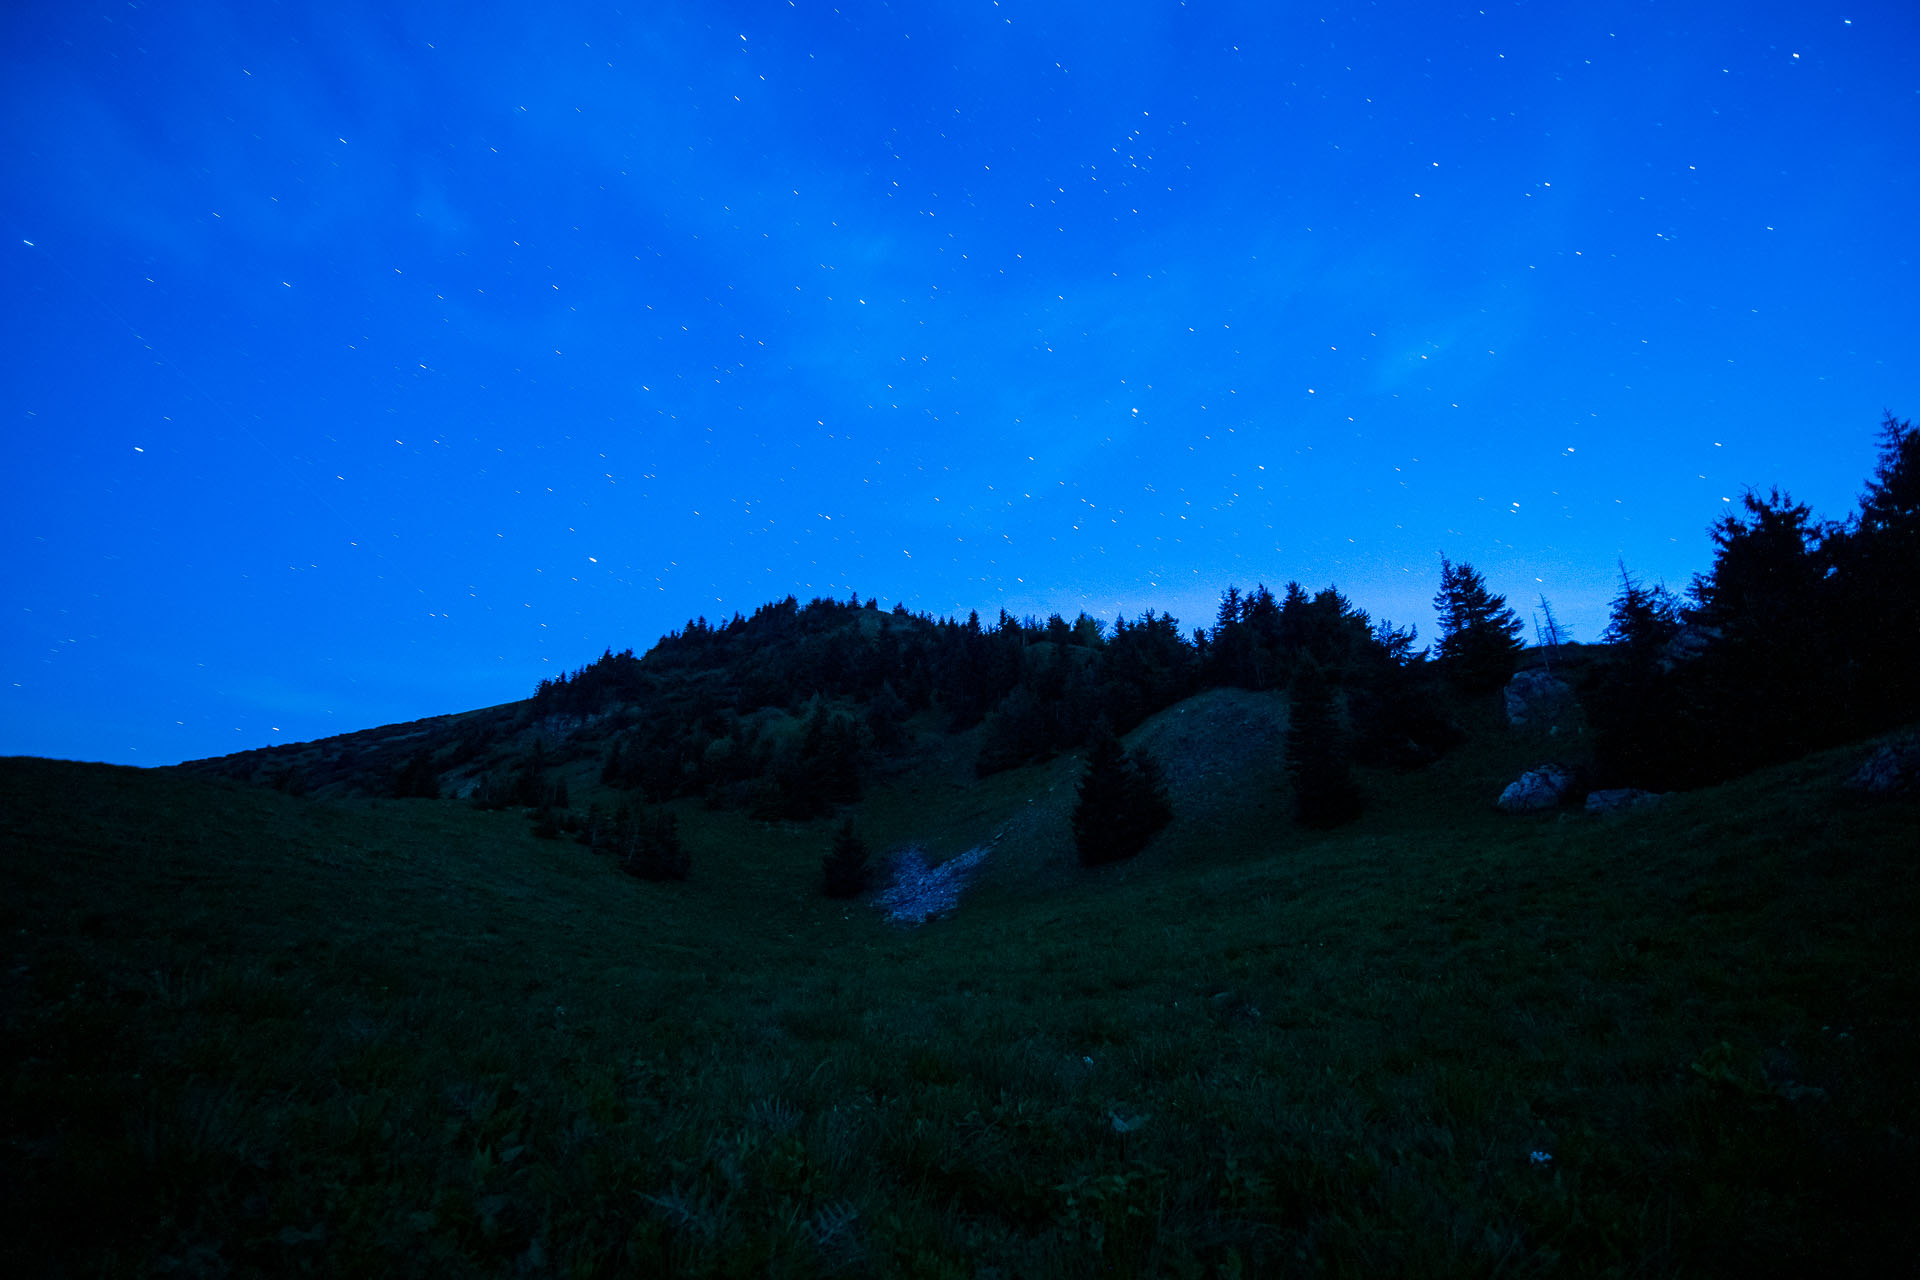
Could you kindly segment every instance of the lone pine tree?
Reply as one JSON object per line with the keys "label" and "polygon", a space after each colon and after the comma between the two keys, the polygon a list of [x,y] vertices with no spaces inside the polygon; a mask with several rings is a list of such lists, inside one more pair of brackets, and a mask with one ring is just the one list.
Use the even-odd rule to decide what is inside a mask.
{"label": "lone pine tree", "polygon": [[1467,562],[1455,565],[1443,555],[1440,589],[1433,600],[1440,621],[1435,655],[1456,685],[1469,692],[1485,692],[1500,687],[1512,676],[1522,644],[1519,637],[1524,628],[1514,611],[1508,608],[1505,597],[1488,592],[1483,576]]}

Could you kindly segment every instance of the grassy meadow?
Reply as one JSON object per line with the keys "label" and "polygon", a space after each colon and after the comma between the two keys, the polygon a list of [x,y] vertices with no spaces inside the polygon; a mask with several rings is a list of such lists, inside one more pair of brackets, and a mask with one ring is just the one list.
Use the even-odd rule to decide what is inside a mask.
{"label": "grassy meadow", "polygon": [[[957,913],[909,930],[817,890],[833,820],[781,824],[675,803],[694,871],[686,883],[641,883],[572,841],[535,838],[524,815],[444,802],[299,797],[190,774],[22,759],[0,761],[6,1251],[17,1275],[1050,1276],[1909,1274],[1920,1254],[1914,1171],[1920,1134],[1920,825],[1914,800],[1870,801],[1838,787],[1865,747],[1827,752],[1622,818],[1499,815],[1493,796],[1547,745],[1479,723],[1469,744],[1418,774],[1367,773],[1368,815],[1327,835],[1293,827],[1276,755],[1208,743],[1273,741],[1275,698],[1221,690],[1162,713],[1134,735],[1166,752],[1178,819],[1137,860],[1092,872],[1075,865],[1064,821],[1078,767],[1070,758],[973,781],[966,751],[874,784],[854,814],[876,851],[915,840],[937,859],[996,842]],[[596,786],[583,763],[574,803]]]}

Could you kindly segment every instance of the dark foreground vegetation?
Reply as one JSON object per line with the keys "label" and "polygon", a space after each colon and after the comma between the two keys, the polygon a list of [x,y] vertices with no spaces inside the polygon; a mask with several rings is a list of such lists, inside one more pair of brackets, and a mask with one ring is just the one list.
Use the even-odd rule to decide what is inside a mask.
{"label": "dark foreground vegetation", "polygon": [[[848,601],[781,602],[716,626],[697,619],[641,657],[611,653],[516,704],[161,771],[0,760],[0,1057],[6,1072],[0,1200],[8,1257],[30,1274],[1032,1276],[1906,1274],[1920,1257],[1908,1186],[1920,1143],[1920,811],[1913,781],[1877,796],[1843,786],[1875,744],[1920,720],[1910,657],[1920,606],[1920,433],[1890,420],[1858,514],[1826,523],[1782,495],[1753,496],[1713,529],[1716,559],[1680,597],[1625,568],[1605,644],[1570,645],[1542,599],[1536,649],[1521,650],[1519,616],[1471,565],[1441,561],[1434,648],[1327,590],[1227,591],[1213,626],[1183,634],[1174,619],[942,621]],[[888,922],[901,868],[951,889],[973,867],[963,902],[916,929]],[[1517,773],[1547,764],[1571,789],[1524,817],[1492,807]],[[1592,788],[1670,792],[1611,818],[1579,807]]]}
{"label": "dark foreground vegetation", "polygon": [[[1485,795],[1525,753],[1497,736],[1417,775],[1379,779],[1375,809],[1331,836],[1277,837],[1260,819],[1165,832],[1151,855],[1088,874],[1070,858],[1002,864],[951,917],[910,931],[819,892],[821,833],[691,809],[682,833],[701,872],[682,885],[648,884],[570,842],[540,840],[517,818],[463,806],[304,800],[216,779],[37,761],[0,764],[6,976],[3,1213],[16,1274],[749,1275],[1898,1274],[1912,1261],[1920,905],[1913,801],[1867,801],[1837,787],[1860,749],[1815,756],[1627,818],[1509,819]],[[985,836],[971,792],[950,787],[935,807],[877,796],[870,831],[951,851]],[[1028,785],[1071,787],[1058,768]]]}

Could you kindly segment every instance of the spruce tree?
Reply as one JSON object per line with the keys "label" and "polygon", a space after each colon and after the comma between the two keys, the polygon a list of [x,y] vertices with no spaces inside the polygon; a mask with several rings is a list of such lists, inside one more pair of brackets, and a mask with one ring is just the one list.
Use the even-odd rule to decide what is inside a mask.
{"label": "spruce tree", "polygon": [[622,833],[624,852],[622,867],[631,874],[650,881],[685,880],[689,876],[691,860],[681,843],[677,829],[677,820],[671,812],[657,810],[650,814],[643,814]]}
{"label": "spruce tree", "polygon": [[1831,740],[1849,694],[1850,674],[1838,660],[1845,643],[1837,625],[1840,580],[1828,576],[1842,540],[1838,529],[1816,519],[1809,508],[1776,489],[1763,498],[1749,491],[1736,512],[1725,515],[1708,530],[1716,551],[1712,571],[1694,576],[1688,620],[1704,628],[1709,641],[1705,652],[1684,667],[1684,682],[1703,741],[1694,751],[1709,768],[1698,777],[1731,776],[1769,762],[1791,758]]}
{"label": "spruce tree", "polygon": [[1223,595],[1210,639],[1211,679],[1214,684],[1226,686],[1254,687],[1257,681],[1257,668],[1254,632],[1245,619],[1245,602],[1237,585],[1231,585]]}
{"label": "spruce tree", "polygon": [[1674,676],[1660,662],[1667,644],[1680,628],[1678,603],[1662,584],[1647,588],[1632,578],[1622,560],[1619,565],[1621,587],[1611,603],[1609,624],[1602,638],[1613,650],[1596,695],[1588,701],[1588,717],[1595,736],[1595,772],[1600,786],[1666,787],[1676,776],[1674,753],[1689,751],[1688,742],[1697,735],[1683,732],[1678,716],[1685,703]]}
{"label": "spruce tree", "polygon": [[1820,624],[1826,621],[1825,583],[1832,556],[1825,545],[1838,531],[1816,519],[1807,507],[1776,488],[1763,498],[1752,492],[1743,495],[1740,512],[1725,514],[1708,531],[1716,551],[1711,572],[1695,575],[1690,592],[1696,602],[1689,615],[1735,642],[1753,641],[1793,649],[1804,658]]}
{"label": "spruce tree", "polygon": [[853,820],[849,816],[835,833],[830,852],[822,862],[823,890],[827,896],[842,899],[858,897],[868,886],[871,872],[867,848],[855,830]]}
{"label": "spruce tree", "polygon": [[1089,748],[1086,770],[1078,786],[1077,801],[1071,820],[1077,854],[1083,865],[1093,866],[1121,860],[1139,853],[1172,816],[1157,764],[1143,754],[1128,754],[1108,728],[1101,728]]}
{"label": "spruce tree", "polygon": [[1305,826],[1333,827],[1357,817],[1361,809],[1361,796],[1351,777],[1348,750],[1341,727],[1333,686],[1318,662],[1310,656],[1303,661],[1293,681],[1291,706],[1285,745],[1285,765],[1293,783],[1296,819]]}
{"label": "spruce tree", "polygon": [[891,682],[883,681],[878,691],[869,701],[867,713],[867,727],[875,750],[881,752],[889,751],[900,745],[904,737],[900,724],[910,715],[910,709],[895,690]]}
{"label": "spruce tree", "polygon": [[1169,823],[1173,815],[1162,768],[1158,760],[1142,748],[1129,753],[1128,758],[1134,768],[1137,780],[1135,814],[1150,837]]}
{"label": "spruce tree", "polygon": [[1920,666],[1912,658],[1913,637],[1920,632],[1920,428],[1887,415],[1883,424],[1880,458],[1861,498],[1858,524],[1838,559],[1842,578],[1840,627],[1861,673],[1858,685],[1865,700],[1857,723],[1862,730],[1901,723],[1920,714]]}
{"label": "spruce tree", "polygon": [[1633,661],[1650,661],[1679,629],[1679,603],[1662,583],[1649,588],[1632,579],[1623,560],[1618,562],[1621,587],[1611,603],[1609,623],[1602,637],[1605,643],[1621,646]]}
{"label": "spruce tree", "polygon": [[437,770],[430,750],[423,749],[410,758],[395,775],[392,791],[395,798],[415,798],[438,799],[441,794]]}
{"label": "spruce tree", "polygon": [[1505,597],[1490,592],[1481,573],[1465,562],[1456,566],[1443,555],[1441,585],[1433,601],[1439,616],[1439,632],[1435,647],[1436,657],[1456,685],[1469,692],[1488,692],[1505,684],[1516,668],[1523,625],[1513,610],[1507,607]]}
{"label": "spruce tree", "polygon": [[802,740],[802,764],[807,776],[805,783],[823,803],[845,803],[859,799],[861,787],[859,772],[860,737],[858,727],[846,716],[829,711],[825,699],[819,699],[807,723]]}
{"label": "spruce tree", "polygon": [[1562,646],[1571,642],[1571,634],[1559,621],[1553,611],[1549,600],[1541,592],[1538,597],[1540,605],[1540,614],[1534,619],[1536,639],[1545,654],[1547,667],[1550,672],[1554,659],[1558,657]]}

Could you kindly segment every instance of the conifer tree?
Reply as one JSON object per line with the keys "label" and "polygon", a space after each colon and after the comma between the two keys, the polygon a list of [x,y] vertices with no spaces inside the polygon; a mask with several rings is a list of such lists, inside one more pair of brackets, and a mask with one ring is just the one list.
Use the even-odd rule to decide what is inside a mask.
{"label": "conifer tree", "polygon": [[976,762],[976,774],[985,777],[1046,755],[1053,745],[1048,718],[1027,685],[1017,685],[986,720],[982,743]]}
{"label": "conifer tree", "polygon": [[871,872],[866,845],[857,834],[853,821],[849,816],[835,833],[830,853],[824,858],[822,866],[823,890],[827,896],[842,899],[857,897],[868,887]]}
{"label": "conifer tree", "polygon": [[1880,455],[1861,501],[1859,527],[1864,534],[1894,538],[1912,555],[1920,538],[1920,432],[1911,421],[1900,422],[1889,413],[1883,422]]}
{"label": "conifer tree", "polygon": [[1547,667],[1549,671],[1562,646],[1571,641],[1571,634],[1558,620],[1547,597],[1541,592],[1538,597],[1540,605],[1540,613],[1535,617],[1534,624],[1537,642],[1545,654]]}
{"label": "conifer tree", "polygon": [[1857,719],[1862,729],[1900,723],[1920,713],[1920,666],[1912,658],[1913,637],[1920,632],[1920,428],[1887,415],[1884,421],[1879,459],[1861,498],[1859,520],[1838,561],[1843,578],[1841,625],[1863,676],[1858,685],[1870,701]]}
{"label": "conifer tree", "polygon": [[1384,618],[1373,627],[1372,638],[1380,657],[1394,668],[1399,669],[1425,664],[1428,651],[1414,648],[1418,641],[1417,625],[1401,627]]}
{"label": "conifer tree", "polygon": [[1708,649],[1684,670],[1694,720],[1703,740],[1697,755],[1712,757],[1712,772],[1728,777],[1769,761],[1794,757],[1822,743],[1834,729],[1837,711],[1847,701],[1846,675],[1837,659],[1843,648],[1835,607],[1841,584],[1828,576],[1841,540],[1838,529],[1815,519],[1810,509],[1776,488],[1765,497],[1747,492],[1738,512],[1726,514],[1708,530],[1716,550],[1712,571],[1694,576],[1687,618],[1707,629]]}
{"label": "conifer tree", "polygon": [[[1715,547],[1714,565],[1708,573],[1695,575],[1690,591],[1695,603],[1689,614],[1735,641],[1752,640],[1779,643],[1787,641],[1782,629],[1798,633],[1826,619],[1822,593],[1830,558],[1824,543],[1838,531],[1815,519],[1810,509],[1776,488],[1763,498],[1750,491],[1742,497],[1741,512],[1724,515],[1708,530]],[[1804,645],[1806,635],[1796,635],[1791,643]]]}
{"label": "conifer tree", "polygon": [[1309,645],[1311,597],[1297,580],[1290,580],[1285,585],[1279,608],[1278,626],[1280,647],[1292,657]]}
{"label": "conifer tree", "polygon": [[841,803],[858,800],[861,788],[859,769],[860,738],[857,726],[846,716],[829,711],[823,698],[818,702],[806,725],[802,741],[803,764],[808,776],[806,782],[826,803]]}
{"label": "conifer tree", "polygon": [[1070,821],[1080,862],[1091,867],[1135,856],[1171,818],[1171,810],[1156,762],[1143,754],[1126,752],[1109,728],[1098,731],[1088,753],[1086,770],[1078,786],[1078,800]]}
{"label": "conifer tree", "polygon": [[1662,584],[1649,588],[1633,579],[1623,562],[1619,563],[1620,587],[1611,604],[1609,625],[1601,638],[1615,649],[1598,694],[1588,703],[1588,715],[1595,734],[1595,771],[1601,786],[1662,787],[1674,777],[1673,755],[1683,750],[1690,735],[1681,733],[1677,717],[1685,701],[1674,677],[1661,667],[1661,656],[1680,625],[1678,603]]}
{"label": "conifer tree", "polygon": [[623,868],[637,877],[651,881],[684,880],[689,876],[691,860],[681,843],[674,814],[664,810],[642,815],[623,831]]}
{"label": "conifer tree", "polygon": [[1456,684],[1469,692],[1485,692],[1502,686],[1515,671],[1523,625],[1503,596],[1490,593],[1481,574],[1468,563],[1454,564],[1443,555],[1441,585],[1433,601],[1439,616],[1439,632],[1435,647],[1436,656]]}
{"label": "conifer tree", "polygon": [[1649,588],[1633,580],[1623,560],[1618,562],[1621,586],[1610,606],[1609,624],[1602,637],[1607,644],[1621,645],[1633,661],[1650,660],[1678,631],[1680,623],[1678,602],[1662,583]]}
{"label": "conifer tree", "polygon": [[396,773],[392,790],[395,798],[416,798],[439,799],[441,794],[437,771],[430,750],[424,749],[410,758],[404,766]]}
{"label": "conifer tree", "polygon": [[900,697],[890,681],[883,681],[877,693],[869,700],[866,718],[868,731],[876,751],[885,752],[893,749],[901,743],[904,736],[900,723],[910,715],[910,708]]}
{"label": "conifer tree", "polygon": [[1296,820],[1309,827],[1333,827],[1359,816],[1362,798],[1351,777],[1348,748],[1339,721],[1333,686],[1318,662],[1310,656],[1303,661],[1294,678],[1285,749],[1285,765],[1293,783]]}
{"label": "conifer tree", "polygon": [[1254,633],[1244,620],[1245,602],[1237,585],[1231,585],[1222,596],[1211,638],[1210,655],[1213,665],[1211,680],[1218,685],[1253,687],[1256,681],[1255,640]]}

